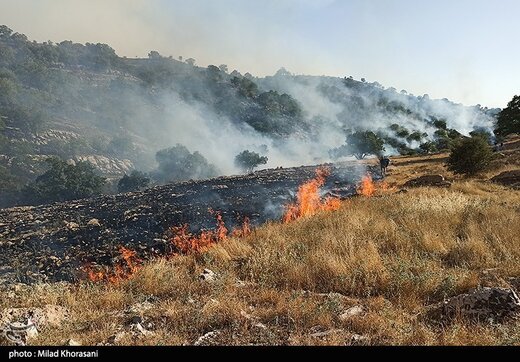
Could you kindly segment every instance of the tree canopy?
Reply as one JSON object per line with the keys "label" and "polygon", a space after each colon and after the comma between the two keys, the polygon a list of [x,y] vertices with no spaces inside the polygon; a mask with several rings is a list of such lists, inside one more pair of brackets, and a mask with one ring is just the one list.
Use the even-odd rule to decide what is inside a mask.
{"label": "tree canopy", "polygon": [[47,159],[50,169],[24,188],[23,193],[26,202],[31,204],[36,203],[45,203],[78,199],[91,197],[101,193],[102,188],[106,181],[104,177],[98,176],[94,166],[88,162],[78,162],[75,164],[70,164],[62,160],[55,158]]}
{"label": "tree canopy", "polygon": [[158,164],[158,168],[154,173],[155,178],[161,182],[175,182],[193,179],[201,179],[210,178],[218,175],[218,171],[216,167],[208,162],[204,156],[197,151],[191,153],[184,145],[178,144],[176,146],[166,149],[161,150],[156,153],[156,160]]}
{"label": "tree canopy", "polygon": [[362,159],[371,154],[378,155],[385,150],[384,145],[384,140],[373,132],[371,131],[357,131],[346,136],[346,144],[330,151],[331,157],[336,158],[353,155],[358,159]]}
{"label": "tree canopy", "polygon": [[264,156],[252,151],[244,150],[235,157],[235,165],[241,169],[246,172],[251,172],[257,167],[262,164],[266,164],[268,161],[268,157]]}
{"label": "tree canopy", "polygon": [[516,95],[512,99],[508,104],[508,106],[501,111],[498,116],[496,125],[495,134],[502,137],[506,136],[509,134],[516,133],[520,134],[520,96]]}

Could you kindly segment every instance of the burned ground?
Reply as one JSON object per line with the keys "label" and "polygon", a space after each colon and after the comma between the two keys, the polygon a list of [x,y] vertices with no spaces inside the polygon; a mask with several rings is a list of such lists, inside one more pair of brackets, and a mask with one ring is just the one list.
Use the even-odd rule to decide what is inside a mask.
{"label": "burned ground", "polygon": [[[34,207],[24,207],[0,210],[0,281],[8,282],[72,281],[82,277],[82,266],[86,263],[95,263],[101,265],[111,265],[119,256],[118,250],[122,246],[136,251],[139,257],[144,259],[170,252],[171,245],[167,239],[167,232],[172,227],[188,223],[192,232],[213,228],[215,224],[215,217],[209,210],[220,212],[228,228],[237,227],[247,216],[253,226],[281,218],[285,204],[292,201],[299,185],[315,176],[316,167],[301,167],[261,171],[243,176],[223,177],[201,181],[192,181],[156,187],[142,192],[130,193]],[[358,167],[334,166],[322,190],[338,197],[346,197],[356,193],[355,185],[362,173]],[[368,168],[371,173],[375,174],[375,169]]]}

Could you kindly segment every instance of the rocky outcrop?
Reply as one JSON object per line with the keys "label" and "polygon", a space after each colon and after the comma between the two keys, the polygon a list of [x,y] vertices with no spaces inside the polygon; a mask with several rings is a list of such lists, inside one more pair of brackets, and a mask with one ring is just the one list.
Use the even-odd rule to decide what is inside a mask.
{"label": "rocky outcrop", "polygon": [[427,319],[439,322],[448,322],[457,318],[463,318],[475,321],[488,322],[486,321],[500,322],[507,318],[514,317],[520,313],[520,300],[515,291],[507,288],[485,287],[469,293],[456,296],[446,300],[440,303],[429,307],[424,315]]}
{"label": "rocky outcrop", "polygon": [[510,186],[516,188],[520,188],[520,170],[514,170],[510,171],[507,171],[503,172],[498,175],[494,176],[490,181],[496,183],[507,186]]}
{"label": "rocky outcrop", "polygon": [[69,142],[73,142],[81,138],[78,133],[69,131],[51,129],[41,133],[32,134],[28,137],[28,141],[36,145],[46,145],[51,142],[61,141],[65,143]]}
{"label": "rocky outcrop", "polygon": [[442,175],[425,175],[408,181],[402,186],[407,187],[447,187],[451,186],[451,182],[447,181]]}
{"label": "rocky outcrop", "polygon": [[[265,170],[244,176],[224,177],[200,181],[191,181],[157,187],[141,192],[123,194],[34,207],[23,207],[0,210],[0,283],[17,280],[27,283],[39,281],[71,281],[82,277],[82,267],[87,263],[111,266],[119,260],[121,246],[134,250],[141,260],[173,251],[167,234],[170,227],[189,224],[192,232],[216,227],[215,217],[208,209],[220,212],[228,228],[232,228],[242,223],[244,217],[248,217],[253,226],[272,220],[279,220],[287,203],[292,202],[299,185],[315,177],[316,167],[306,167]],[[360,175],[356,169],[338,165],[332,169],[332,173],[323,188],[324,195],[332,189],[344,196],[355,194]],[[375,178],[377,173],[371,170]]]}
{"label": "rocky outcrop", "polygon": [[116,158],[110,158],[105,156],[99,155],[84,155],[80,156],[77,156],[68,161],[73,164],[79,161],[85,161],[89,162],[99,170],[103,174],[109,176],[113,175],[117,176],[121,176],[129,173],[134,169],[134,165],[131,160],[125,159],[121,160]]}

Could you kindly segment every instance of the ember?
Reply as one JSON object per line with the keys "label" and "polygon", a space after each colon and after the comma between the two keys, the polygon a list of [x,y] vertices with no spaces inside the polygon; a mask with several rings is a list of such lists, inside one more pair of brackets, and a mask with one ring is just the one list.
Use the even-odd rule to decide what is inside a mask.
{"label": "ember", "polygon": [[330,197],[326,198],[323,201],[320,194],[321,189],[330,173],[329,168],[318,168],[316,171],[316,177],[310,181],[305,183],[299,187],[296,202],[293,204],[287,206],[286,211],[282,219],[284,223],[288,223],[299,218],[311,216],[320,211],[331,211],[339,209],[341,203],[339,199]]}

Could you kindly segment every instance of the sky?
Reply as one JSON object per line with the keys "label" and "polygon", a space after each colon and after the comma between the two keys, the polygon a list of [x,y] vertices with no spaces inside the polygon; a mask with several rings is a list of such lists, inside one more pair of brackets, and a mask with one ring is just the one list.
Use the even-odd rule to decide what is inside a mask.
{"label": "sky", "polygon": [[343,77],[352,75],[356,79],[363,78],[418,95],[428,94],[432,98],[445,98],[465,104],[504,108],[514,95],[520,93],[520,48],[518,41],[520,26],[517,16],[520,12],[520,0],[437,0],[433,1],[411,0],[0,0],[0,22],[34,40],[59,42],[63,40],[110,44],[120,56],[145,57],[151,49],[167,56],[194,58],[200,66],[227,64],[229,69],[260,76],[273,75],[281,66],[296,74],[326,75]]}

